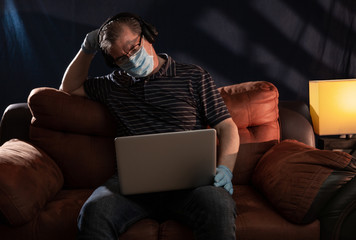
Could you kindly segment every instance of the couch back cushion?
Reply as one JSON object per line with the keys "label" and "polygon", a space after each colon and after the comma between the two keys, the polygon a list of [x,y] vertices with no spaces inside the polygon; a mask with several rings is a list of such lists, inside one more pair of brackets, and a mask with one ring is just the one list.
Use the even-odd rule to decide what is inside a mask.
{"label": "couch back cushion", "polygon": [[254,82],[247,82],[223,87],[219,89],[221,95],[230,113],[232,118],[239,129],[240,141],[242,143],[264,142],[272,140],[280,140],[280,128],[278,120],[278,96],[279,96],[277,88],[271,83],[263,81],[256,81]]}
{"label": "couch back cushion", "polygon": [[233,184],[250,184],[252,173],[261,156],[275,144],[280,141],[280,130],[278,108],[278,89],[271,83],[263,81],[255,81],[236,84],[219,88],[220,93],[234,121],[238,128],[240,137],[240,147],[234,170]]}
{"label": "couch back cushion", "polygon": [[30,138],[32,143],[40,147],[50,156],[51,156],[61,169],[64,177],[64,186],[67,188],[90,188],[95,187],[101,184],[114,173],[116,168],[114,144],[114,139],[116,130],[114,121],[106,108],[100,104],[85,98],[70,95],[64,92],[50,88],[37,88],[32,91],[28,99],[29,106],[33,116],[30,128]]}
{"label": "couch back cushion", "polygon": [[[87,188],[97,186],[116,171],[114,140],[116,130],[113,118],[104,106],[88,99],[70,95],[52,88],[37,88],[31,92],[28,101],[33,117],[30,129],[30,138],[33,143],[46,151],[57,163],[63,172],[65,188]],[[259,81],[257,82],[247,82],[219,88],[220,93],[227,106],[230,113],[239,130],[241,144],[235,167],[233,184],[248,184],[255,166],[262,155],[279,140],[278,105],[278,92],[275,86],[268,82]]]}

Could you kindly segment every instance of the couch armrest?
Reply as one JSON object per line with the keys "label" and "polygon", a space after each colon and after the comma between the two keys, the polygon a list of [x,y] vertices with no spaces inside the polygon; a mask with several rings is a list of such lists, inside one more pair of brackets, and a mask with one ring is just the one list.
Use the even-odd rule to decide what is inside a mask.
{"label": "couch armrest", "polygon": [[12,104],[7,107],[4,112],[0,124],[0,146],[7,141],[11,139],[16,138],[25,141],[29,141],[29,126],[31,121],[32,115],[27,104],[28,103],[15,103],[17,104]]}
{"label": "couch armrest", "polygon": [[0,148],[0,211],[9,224],[17,226],[26,223],[35,217],[40,209],[44,207],[46,203],[56,195],[63,185],[63,177],[61,171],[52,159],[41,150],[28,143],[14,139],[3,144]]}
{"label": "couch armrest", "polygon": [[308,107],[304,102],[296,101],[280,101],[279,106],[279,116],[281,127],[281,140],[290,139],[297,140],[306,144],[310,146],[315,147],[315,136],[313,128],[311,123],[311,119]]}
{"label": "couch armrest", "polygon": [[292,222],[300,224],[306,224],[311,222],[320,217],[322,210],[329,202],[333,198],[339,195],[339,190],[348,185],[356,175],[356,161],[348,153],[325,150],[320,150],[309,146],[295,140],[285,140],[280,143],[275,145],[261,158],[254,171],[253,178],[253,183],[255,187],[261,191],[282,216]]}
{"label": "couch armrest", "polygon": [[339,190],[336,196],[331,199],[326,206],[321,212],[319,216],[321,231],[321,239],[324,240],[340,239],[345,240],[351,240],[355,239],[355,233],[356,211],[356,177],[355,177]]}

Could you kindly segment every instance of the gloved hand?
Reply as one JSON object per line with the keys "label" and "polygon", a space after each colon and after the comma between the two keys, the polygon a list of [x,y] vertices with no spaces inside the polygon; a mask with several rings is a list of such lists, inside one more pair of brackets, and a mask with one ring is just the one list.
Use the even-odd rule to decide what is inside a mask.
{"label": "gloved hand", "polygon": [[216,170],[216,175],[214,179],[215,183],[214,182],[214,186],[219,187],[224,187],[224,189],[228,191],[232,196],[233,192],[233,188],[232,181],[231,181],[233,176],[232,171],[231,173],[230,169],[223,165],[219,165]]}
{"label": "gloved hand", "polygon": [[96,53],[99,49],[98,38],[98,34],[99,28],[88,33],[85,38],[81,46],[81,49],[85,52],[83,53],[90,54],[96,54]]}

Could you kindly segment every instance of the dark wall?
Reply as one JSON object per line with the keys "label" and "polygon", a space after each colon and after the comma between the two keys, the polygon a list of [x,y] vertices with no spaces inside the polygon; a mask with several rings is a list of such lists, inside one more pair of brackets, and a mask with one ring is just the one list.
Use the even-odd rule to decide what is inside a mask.
{"label": "dark wall", "polygon": [[[286,100],[296,99],[308,102],[308,81],[312,79],[350,78],[356,76],[355,58],[356,24],[356,0],[233,0],[229,1],[205,0],[181,0],[177,1],[157,0],[128,0],[124,1],[114,0],[63,0],[59,1],[45,0],[0,0],[0,112],[4,110],[6,106],[12,103],[25,101],[32,88],[45,86],[58,88],[65,69],[77,52],[86,33],[98,27],[108,17],[122,11],[130,11],[141,15],[145,20],[154,24],[159,29],[159,38],[155,44],[157,52],[166,52],[177,60],[201,65],[210,72],[219,86],[248,81],[265,80],[274,83],[279,89],[281,99]],[[90,75],[100,75],[113,71],[104,65],[102,57],[98,54],[94,61]]]}

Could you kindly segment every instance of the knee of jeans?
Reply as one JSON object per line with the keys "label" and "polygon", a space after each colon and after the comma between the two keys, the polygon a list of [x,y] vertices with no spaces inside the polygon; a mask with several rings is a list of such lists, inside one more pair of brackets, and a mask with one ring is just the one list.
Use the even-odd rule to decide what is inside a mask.
{"label": "knee of jeans", "polygon": [[93,222],[91,221],[99,222],[112,223],[113,225],[126,226],[127,222],[135,221],[133,220],[137,219],[141,219],[147,216],[147,212],[139,206],[126,198],[120,195],[116,194],[108,194],[103,196],[102,194],[99,198],[97,194],[94,198],[89,198],[82,208],[79,215],[78,220],[79,225],[82,221]]}
{"label": "knee of jeans", "polygon": [[111,204],[108,204],[106,200],[105,202],[105,199],[97,199],[91,200],[93,199],[88,199],[83,205],[79,214],[79,218],[85,217],[94,218],[99,216],[97,215],[106,215],[106,213],[110,213],[111,210],[107,208],[109,208]]}
{"label": "knee of jeans", "polygon": [[195,193],[195,197],[201,206],[204,207],[209,208],[209,211],[213,210],[220,213],[225,212],[234,212],[235,206],[236,205],[234,201],[231,196],[225,189],[213,186],[205,186],[196,189],[194,195]]}
{"label": "knee of jeans", "polygon": [[115,220],[116,216],[112,214],[116,211],[112,208],[117,204],[114,204],[110,197],[106,197],[102,198],[89,198],[84,204],[81,209],[77,219],[78,230],[90,229],[94,226],[98,225],[105,226],[108,224],[112,225]]}

